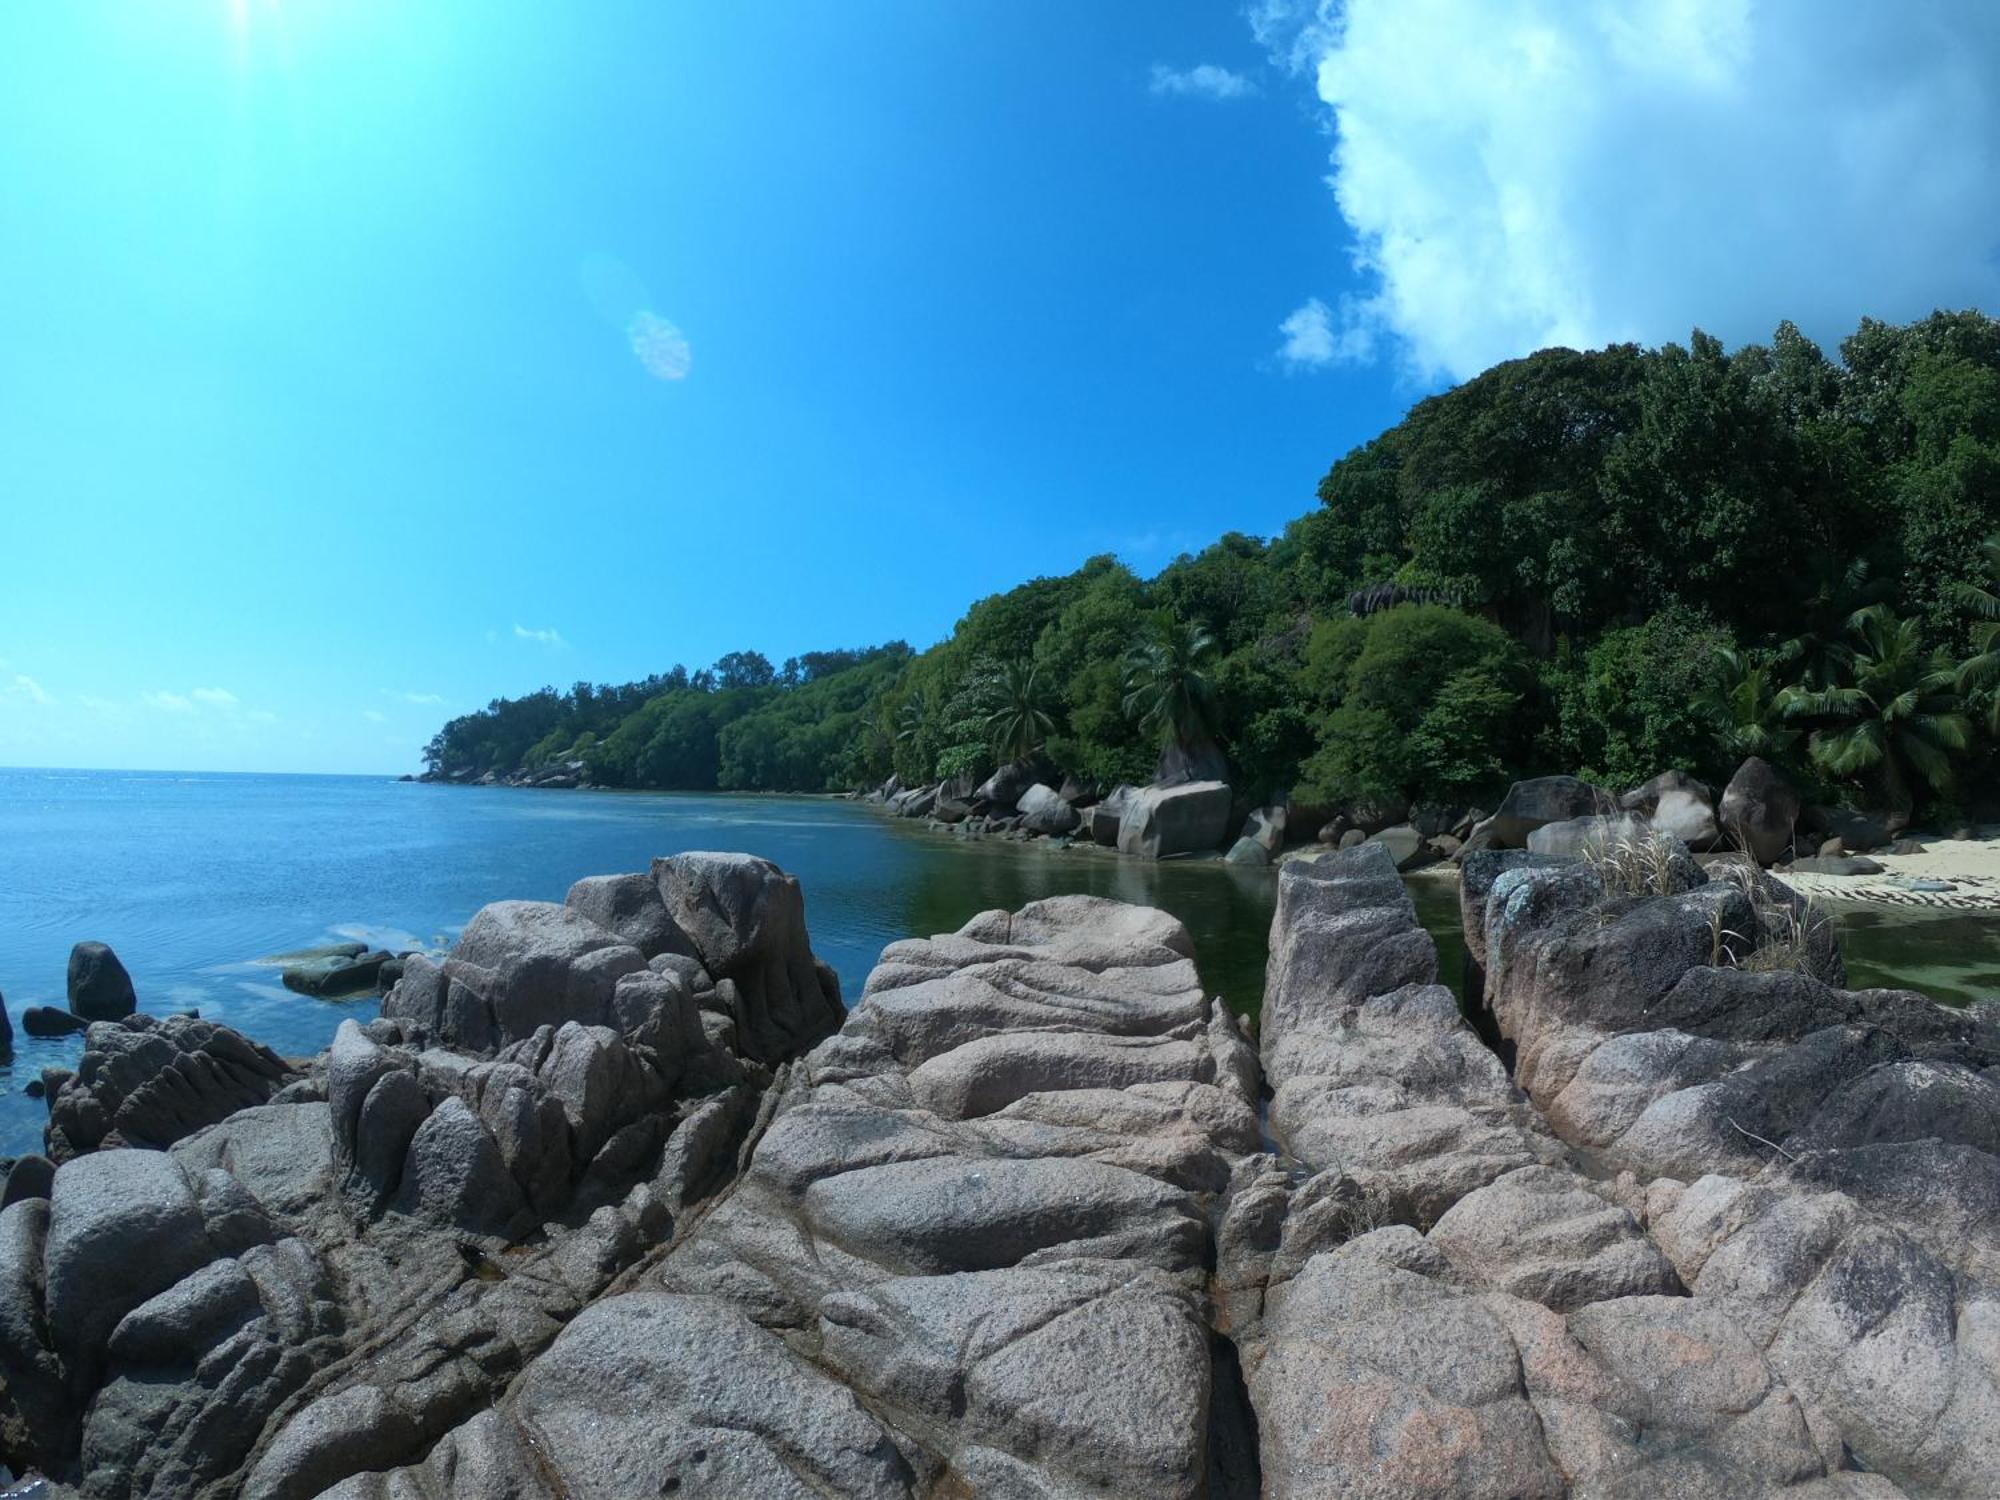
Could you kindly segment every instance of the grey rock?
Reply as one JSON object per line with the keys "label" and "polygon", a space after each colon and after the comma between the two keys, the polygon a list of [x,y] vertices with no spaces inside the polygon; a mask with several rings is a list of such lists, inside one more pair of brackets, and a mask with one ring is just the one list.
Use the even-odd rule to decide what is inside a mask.
{"label": "grey rock", "polygon": [[1635,813],[1593,814],[1544,824],[1528,832],[1525,842],[1531,852],[1554,856],[1573,857],[1616,849],[1619,845],[1639,842],[1648,836],[1649,824],[1645,818]]}
{"label": "grey rock", "polygon": [[1252,837],[1244,836],[1237,839],[1224,857],[1227,863],[1260,867],[1271,863],[1271,856],[1262,844]]}
{"label": "grey rock", "polygon": [[48,1199],[52,1189],[55,1166],[47,1157],[31,1154],[16,1159],[0,1181],[0,1210],[28,1198]]}
{"label": "grey rock", "polygon": [[296,1076],[275,1053],[225,1026],[196,1018],[173,1016],[163,1018],[133,1017],[126,1022],[102,1022],[91,1025],[76,1073],[50,1095],[49,1154],[60,1162],[95,1149],[123,1146],[164,1147],[239,1110],[261,1105]]}
{"label": "grey rock", "polygon": [[1023,794],[1039,780],[1036,766],[1030,762],[1013,762],[1001,766],[976,788],[972,795],[972,802],[1010,811],[1016,808]]}
{"label": "grey rock", "polygon": [[1081,814],[1052,788],[1043,783],[1038,782],[1023,790],[1016,805],[1023,817],[1023,824],[1029,831],[1051,836],[1065,835],[1075,830],[1081,824]]}
{"label": "grey rock", "polygon": [[91,1022],[68,1011],[49,1007],[30,1007],[21,1014],[22,1030],[30,1037],[49,1038],[70,1035],[87,1030]]}
{"label": "grey rock", "polygon": [[1615,811],[1612,795],[1572,776],[1546,776],[1513,783],[1491,818],[1481,825],[1490,843],[1503,848],[1523,848],[1531,831],[1548,824]]}
{"label": "grey rock", "polygon": [[1225,782],[1207,780],[1137,789],[1128,798],[1121,816],[1118,849],[1124,854],[1154,859],[1217,849],[1226,836],[1233,795]]}
{"label": "grey rock", "polygon": [[53,1347],[73,1369],[89,1370],[101,1361],[106,1340],[125,1314],[215,1258],[216,1249],[209,1237],[195,1192],[180,1164],[164,1152],[108,1149],[66,1163],[58,1170],[52,1191],[46,1258],[48,1324]]}
{"label": "grey rock", "polygon": [[666,910],[657,885],[649,875],[635,873],[586,877],[571,886],[563,904],[635,947],[649,960],[670,953],[694,957],[694,947]]}
{"label": "grey rock", "polygon": [[77,943],[72,949],[68,963],[67,993],[69,1010],[88,1020],[119,1020],[135,1012],[138,1006],[130,976],[112,949],[101,942],[88,941]]}
{"label": "grey rock", "polygon": [[1204,738],[1191,745],[1175,741],[1166,746],[1158,756],[1151,785],[1155,787],[1174,787],[1213,781],[1227,781],[1228,765],[1226,754],[1211,740]]}
{"label": "grey rock", "polygon": [[1282,852],[1288,824],[1288,811],[1282,804],[1253,809],[1246,819],[1241,836],[1252,840],[1260,846],[1269,858],[1274,859]]}
{"label": "grey rock", "polygon": [[1423,835],[1412,825],[1404,823],[1369,835],[1365,842],[1387,850],[1398,871],[1410,870],[1430,861],[1434,857],[1428,848]]}
{"label": "grey rock", "polygon": [[709,977],[735,985],[737,1041],[744,1055],[768,1064],[803,1051],[838,1027],[845,1014],[837,977],[814,957],[809,945],[803,896],[798,881],[768,861],[741,854],[691,853],[654,861],[653,874],[671,916],[690,939]]}
{"label": "grey rock", "polygon": [[1743,762],[1724,790],[1718,807],[1723,836],[1733,845],[1749,854],[1762,866],[1777,862],[1790,851],[1801,803],[1796,791],[1775,768],[1754,755]]}
{"label": "grey rock", "polygon": [[1088,816],[1091,837],[1098,845],[1109,848],[1117,847],[1124,811],[1135,791],[1133,787],[1121,784],[1115,787],[1090,809]]}
{"label": "grey rock", "polygon": [[414,1134],[406,1154],[397,1201],[399,1211],[442,1228],[459,1229],[471,1234],[504,1237],[522,1214],[526,1206],[495,1141],[464,1101],[454,1097],[441,1101]]}

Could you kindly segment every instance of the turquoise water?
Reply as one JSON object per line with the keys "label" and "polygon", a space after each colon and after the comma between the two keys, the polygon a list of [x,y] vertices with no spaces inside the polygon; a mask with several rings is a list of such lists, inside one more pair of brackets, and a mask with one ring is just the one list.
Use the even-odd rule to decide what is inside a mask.
{"label": "turquoise water", "polygon": [[1274,878],[1266,869],[1125,861],[1098,851],[953,840],[841,800],[790,797],[552,792],[442,787],[373,778],[0,770],[0,990],[17,1025],[13,1061],[0,1066],[0,1156],[36,1148],[45,1110],[20,1090],[46,1066],[74,1064],[80,1041],[26,1039],[17,1028],[25,1006],[63,1003],[68,949],[81,938],[110,942],[132,973],[142,1009],[157,1014],[194,1007],[292,1056],[324,1047],[343,1017],[374,1015],[377,1001],[322,1001],[287,992],[262,956],[345,937],[398,948],[444,946],[486,901],[509,898],[559,899],[579,876],[646,868],[653,856],[691,849],[741,850],[769,858],[802,879],[814,949],[837,970],[851,1001],[887,941],[955,929],[974,913],[1068,891],[1164,906],[1190,925],[1205,982],[1241,1009],[1254,1009],[1260,995]]}

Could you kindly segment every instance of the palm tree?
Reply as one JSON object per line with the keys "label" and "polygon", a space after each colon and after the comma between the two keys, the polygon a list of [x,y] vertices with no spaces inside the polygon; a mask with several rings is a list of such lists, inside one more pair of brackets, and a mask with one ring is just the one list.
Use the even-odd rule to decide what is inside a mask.
{"label": "palm tree", "polygon": [[1987,730],[2000,737],[2000,692],[1988,692],[2000,679],[2000,533],[1988,536],[1979,546],[1990,586],[1962,583],[1954,589],[1959,602],[1979,617],[1973,627],[1971,641],[1974,654],[1959,666],[1956,683],[1961,692],[1985,692]]}
{"label": "palm tree", "polygon": [[922,736],[926,720],[929,716],[929,693],[920,689],[909,696],[897,710],[895,736],[898,743],[914,748]]}
{"label": "palm tree", "polygon": [[1146,633],[1127,651],[1124,713],[1165,745],[1191,746],[1210,737],[1217,720],[1217,700],[1211,673],[1219,649],[1213,636],[1201,626],[1163,612],[1154,617]]}
{"label": "palm tree", "polygon": [[986,721],[997,758],[1003,761],[1024,761],[1039,751],[1055,724],[1038,666],[1015,662],[993,673],[989,685],[995,704]]}
{"label": "palm tree", "polygon": [[1753,755],[1777,763],[1787,757],[1800,737],[1800,731],[1786,722],[1784,702],[1788,689],[1778,683],[1777,664],[1757,665],[1747,653],[1733,647],[1718,647],[1716,654],[1722,669],[1720,679],[1705,691],[1700,705],[1714,726],[1718,744],[1729,761],[1736,764]]}
{"label": "palm tree", "polygon": [[1923,647],[1918,621],[1900,619],[1884,604],[1858,610],[1849,621],[1849,643],[1841,645],[1833,665],[1836,680],[1823,687],[1797,686],[1780,695],[1787,717],[1820,721],[1808,739],[1811,756],[1824,770],[1842,777],[1877,772],[1892,807],[1906,812],[1913,804],[1913,776],[1939,791],[1951,784],[1950,756],[1969,747],[1972,729],[1955,693],[1959,670],[1943,654]]}

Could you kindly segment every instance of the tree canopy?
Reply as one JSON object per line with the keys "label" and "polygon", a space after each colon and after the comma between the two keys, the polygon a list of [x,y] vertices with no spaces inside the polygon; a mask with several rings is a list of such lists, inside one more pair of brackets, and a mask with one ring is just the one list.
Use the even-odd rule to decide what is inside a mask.
{"label": "tree canopy", "polygon": [[449,775],[580,760],[602,785],[827,791],[899,775],[911,783],[989,769],[997,758],[1036,754],[1086,781],[1143,780],[1164,742],[1213,740],[1246,796],[1482,798],[1517,775],[1559,771],[1632,782],[1672,766],[1723,777],[1748,749],[1777,759],[1814,795],[1937,800],[1980,785],[2000,723],[1996,588],[2000,527],[2000,322],[1965,311],[1898,326],[1866,321],[1832,359],[1788,323],[1768,343],[1730,351],[1698,330],[1684,346],[1541,350],[1416,404],[1402,422],[1332,464],[1313,509],[1268,541],[1234,532],[1144,579],[1109,555],[975,602],[947,638],[921,653],[905,645],[804,652],[778,666],[754,649],[620,686],[550,687],[451,721],[425,751],[430,766]]}

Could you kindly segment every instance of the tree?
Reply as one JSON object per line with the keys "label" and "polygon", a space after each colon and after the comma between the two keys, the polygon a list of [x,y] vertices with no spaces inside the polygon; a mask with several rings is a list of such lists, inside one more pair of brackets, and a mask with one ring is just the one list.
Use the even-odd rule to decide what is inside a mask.
{"label": "tree", "polygon": [[768,686],[776,680],[776,673],[770,661],[763,654],[753,651],[736,651],[724,655],[714,665],[714,679],[717,687],[722,690],[737,688]]}
{"label": "tree", "polygon": [[996,704],[986,718],[996,758],[1005,761],[1024,761],[1041,750],[1055,723],[1039,667],[1015,661],[991,674],[990,689]]}
{"label": "tree", "polygon": [[1984,699],[1987,733],[2000,737],[2000,693],[1993,690],[2000,681],[2000,532],[1985,538],[1979,549],[1986,573],[1986,583],[1961,583],[1957,590],[1957,601],[1975,616],[1971,637],[1973,655],[1959,666],[1956,684],[1962,693],[1977,693]]}
{"label": "tree", "polygon": [[1951,757],[1969,748],[1972,729],[1955,693],[1959,670],[1939,652],[1925,648],[1918,620],[1900,618],[1883,605],[1858,610],[1850,624],[1850,641],[1837,658],[1838,681],[1825,687],[1795,686],[1781,696],[1788,717],[1818,723],[1809,736],[1810,752],[1815,762],[1834,776],[1853,777],[1874,772],[1892,808],[1909,811],[1919,782],[1941,792],[1952,783]]}
{"label": "tree", "polygon": [[1318,748],[1303,766],[1302,799],[1320,804],[1376,797],[1450,801],[1488,791],[1508,779],[1529,679],[1518,647],[1497,624],[1444,606],[1413,604],[1321,627],[1308,647],[1305,680],[1330,707],[1322,719]]}
{"label": "tree", "polygon": [[1166,612],[1157,612],[1127,654],[1124,707],[1127,716],[1161,744],[1189,748],[1213,737],[1216,726],[1216,697],[1211,671],[1217,657],[1217,642],[1206,629]]}
{"label": "tree", "polygon": [[1736,765],[1753,755],[1780,765],[1791,759],[1801,732],[1788,718],[1794,688],[1781,685],[1773,664],[1755,662],[1749,654],[1733,646],[1724,646],[1714,652],[1721,673],[1700,701],[1724,760]]}

